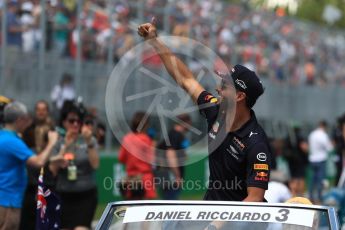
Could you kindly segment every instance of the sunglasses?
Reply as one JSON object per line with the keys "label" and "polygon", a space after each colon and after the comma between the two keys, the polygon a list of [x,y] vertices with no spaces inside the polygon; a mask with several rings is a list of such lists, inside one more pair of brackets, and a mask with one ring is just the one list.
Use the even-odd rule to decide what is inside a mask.
{"label": "sunglasses", "polygon": [[74,124],[75,123],[79,124],[82,122],[78,119],[72,118],[67,120],[70,124]]}
{"label": "sunglasses", "polygon": [[223,90],[227,89],[229,86],[230,85],[232,85],[230,83],[225,80],[222,79],[220,85],[220,89]]}
{"label": "sunglasses", "polygon": [[85,120],[83,123],[86,125],[93,125],[94,124],[93,120]]}

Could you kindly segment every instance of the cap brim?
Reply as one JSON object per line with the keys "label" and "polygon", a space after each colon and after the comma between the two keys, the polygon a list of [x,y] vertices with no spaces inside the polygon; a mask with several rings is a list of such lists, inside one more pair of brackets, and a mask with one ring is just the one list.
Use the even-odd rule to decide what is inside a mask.
{"label": "cap brim", "polygon": [[228,83],[233,85],[233,80],[230,74],[219,72],[221,71],[215,70],[214,73],[222,80],[223,80]]}

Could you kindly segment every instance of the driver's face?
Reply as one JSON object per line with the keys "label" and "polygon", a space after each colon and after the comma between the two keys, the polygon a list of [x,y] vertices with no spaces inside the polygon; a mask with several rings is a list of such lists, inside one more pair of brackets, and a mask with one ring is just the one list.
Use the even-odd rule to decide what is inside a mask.
{"label": "driver's face", "polygon": [[229,83],[222,79],[219,85],[216,90],[220,97],[220,103],[226,99],[233,101],[235,98],[236,94],[236,90],[233,85]]}

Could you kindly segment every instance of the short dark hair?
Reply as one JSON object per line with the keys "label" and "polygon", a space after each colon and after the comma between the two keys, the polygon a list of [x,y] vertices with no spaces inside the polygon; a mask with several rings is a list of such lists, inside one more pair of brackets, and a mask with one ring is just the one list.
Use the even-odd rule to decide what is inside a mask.
{"label": "short dark hair", "polygon": [[319,122],[319,126],[326,127],[328,127],[328,124],[326,120],[322,120]]}
{"label": "short dark hair", "polygon": [[63,126],[63,121],[67,120],[68,114],[73,113],[77,114],[77,115],[81,121],[83,120],[85,113],[84,115],[84,110],[73,101],[65,101],[61,110],[60,117],[60,126]]}
{"label": "short dark hair", "polygon": [[247,93],[246,96],[245,101],[248,108],[251,108],[255,105],[256,101],[257,100],[254,100],[248,97]]}
{"label": "short dark hair", "polygon": [[[149,122],[149,118],[148,115],[146,119],[145,120],[146,114],[145,112],[139,111],[134,114],[131,121],[131,128],[132,132],[136,133],[146,129],[148,126]],[[137,129],[141,128],[140,129],[140,130]]]}
{"label": "short dark hair", "polygon": [[42,99],[42,100],[37,101],[35,105],[35,110],[37,108],[38,104],[42,103],[43,105],[44,103],[49,113],[50,109],[50,107],[48,102]]}
{"label": "short dark hair", "polygon": [[242,90],[235,87],[235,88],[237,91],[238,92],[242,92],[246,94],[245,102],[247,107],[251,109],[256,103],[257,99],[254,99],[248,96],[248,94]]}
{"label": "short dark hair", "polygon": [[67,84],[73,83],[73,77],[72,75],[68,73],[64,73],[60,81],[60,85],[63,85],[65,83],[69,83]]}

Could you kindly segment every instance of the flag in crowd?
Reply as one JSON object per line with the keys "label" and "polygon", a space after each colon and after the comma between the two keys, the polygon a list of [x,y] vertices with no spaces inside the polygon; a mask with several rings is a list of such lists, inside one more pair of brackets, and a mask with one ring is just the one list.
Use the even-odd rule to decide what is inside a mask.
{"label": "flag in crowd", "polygon": [[57,195],[44,185],[43,178],[44,171],[42,167],[38,182],[37,201],[37,205],[36,226],[36,230],[45,230],[60,229],[60,199]]}

